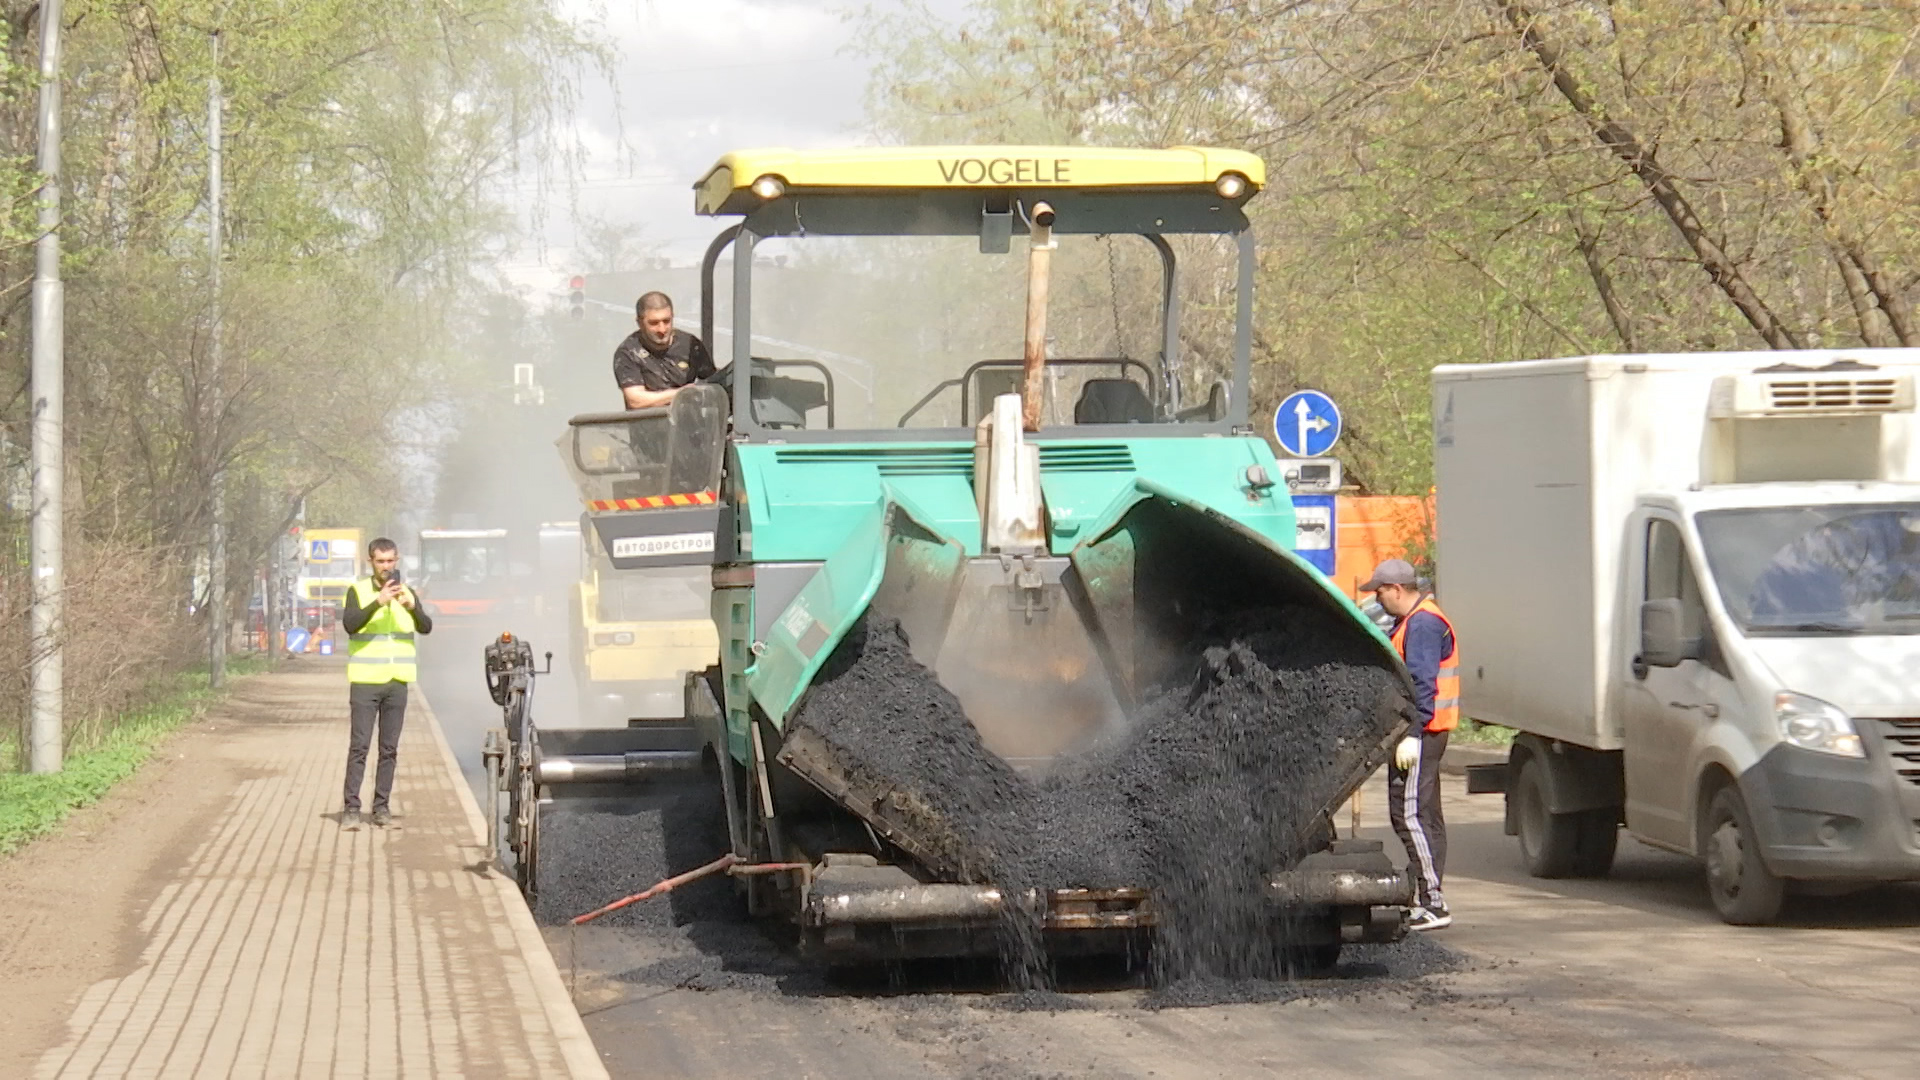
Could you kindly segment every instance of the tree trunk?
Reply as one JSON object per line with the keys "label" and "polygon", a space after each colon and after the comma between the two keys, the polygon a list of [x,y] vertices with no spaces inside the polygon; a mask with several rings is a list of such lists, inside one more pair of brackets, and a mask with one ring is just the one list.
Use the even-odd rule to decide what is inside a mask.
{"label": "tree trunk", "polygon": [[1768,344],[1777,349],[1804,348],[1802,338],[1779,319],[1743,276],[1740,266],[1709,233],[1703,221],[1680,190],[1675,178],[1658,162],[1655,152],[1645,147],[1631,129],[1611,117],[1611,111],[1595,100],[1567,68],[1560,52],[1540,30],[1540,19],[1523,4],[1510,0],[1499,0],[1498,7],[1550,78],[1559,94],[1586,124],[1602,145],[1623,161],[1658,202],[1706,272]]}
{"label": "tree trunk", "polygon": [[[1836,219],[1840,177],[1822,153],[1823,139],[1803,101],[1798,97],[1789,67],[1782,58],[1784,47],[1774,29],[1771,11],[1752,16],[1739,38],[1745,63],[1758,70],[1768,99],[1778,114],[1781,133],[1780,148],[1787,157],[1797,185],[1805,196],[1840,269],[1860,324],[1860,337],[1870,345],[1918,345],[1912,314],[1901,290],[1884,276],[1874,255],[1867,250],[1861,238],[1842,229]],[[1877,308],[1885,317],[1895,340],[1889,341],[1871,312]],[[1728,0],[1723,4],[1730,15],[1737,15],[1736,4]]]}

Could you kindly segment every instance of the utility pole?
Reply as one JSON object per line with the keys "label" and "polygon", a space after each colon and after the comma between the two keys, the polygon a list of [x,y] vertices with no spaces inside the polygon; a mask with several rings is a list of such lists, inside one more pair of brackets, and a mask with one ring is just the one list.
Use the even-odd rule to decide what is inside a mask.
{"label": "utility pole", "polygon": [[268,671],[278,670],[282,636],[282,624],[286,617],[284,576],[287,557],[288,526],[284,524],[277,529],[268,550],[263,609],[266,642],[265,666]]}
{"label": "utility pole", "polygon": [[219,427],[222,399],[222,173],[221,142],[222,100],[219,72],[220,56],[220,32],[216,29],[210,36],[212,63],[208,99],[209,187],[209,248],[211,295],[209,351],[209,383],[214,404],[214,423],[209,425],[213,451],[210,478],[211,531],[209,541],[208,631],[209,635],[209,685],[217,689],[224,684],[227,643],[226,592],[226,546],[223,466],[220,462]]}
{"label": "utility pole", "polygon": [[262,579],[262,626],[266,670],[273,671],[277,666],[277,653],[275,643],[278,632],[277,623],[279,605],[277,591],[284,532],[277,532],[267,548],[267,560]]}
{"label": "utility pole", "polygon": [[29,770],[34,773],[58,773],[63,766],[63,635],[64,305],[58,230],[61,222],[60,175],[61,167],[60,0],[42,0],[39,15],[41,24],[37,167],[43,181],[38,196],[38,237],[31,303],[31,489],[30,560],[32,576],[29,651]]}

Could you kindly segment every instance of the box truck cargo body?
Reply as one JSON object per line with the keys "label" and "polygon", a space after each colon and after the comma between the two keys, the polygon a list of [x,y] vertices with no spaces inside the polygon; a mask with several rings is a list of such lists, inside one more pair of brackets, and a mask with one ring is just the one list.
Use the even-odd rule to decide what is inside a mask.
{"label": "box truck cargo body", "polygon": [[1869,882],[1920,877],[1920,447],[1914,406],[1920,349],[1586,357],[1437,368],[1434,375],[1438,595],[1463,640],[1462,700],[1466,715],[1520,730],[1506,768],[1475,785],[1508,792],[1508,831],[1517,834],[1531,870],[1546,876],[1605,873],[1622,823],[1644,841],[1704,858],[1716,906],[1733,922],[1771,919],[1786,879]]}

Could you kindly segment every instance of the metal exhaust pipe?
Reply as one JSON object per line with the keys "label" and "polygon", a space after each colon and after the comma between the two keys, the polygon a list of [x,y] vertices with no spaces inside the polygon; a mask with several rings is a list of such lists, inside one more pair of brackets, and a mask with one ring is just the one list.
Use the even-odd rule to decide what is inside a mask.
{"label": "metal exhaust pipe", "polygon": [[985,921],[997,918],[1006,905],[1001,891],[991,886],[939,883],[886,889],[836,890],[819,889],[808,897],[806,914],[813,925],[906,924],[934,922]]}
{"label": "metal exhaust pipe", "polygon": [[1045,348],[1050,282],[1050,255],[1057,245],[1051,234],[1056,212],[1047,202],[1035,202],[1030,210],[1029,278],[1023,360],[1023,425],[1026,432],[1038,432],[1041,426],[1044,385]]}
{"label": "metal exhaust pipe", "polygon": [[1414,899],[1414,883],[1408,874],[1394,869],[1378,870],[1301,868],[1274,875],[1268,885],[1268,898],[1273,904],[1289,907],[1409,906]]}
{"label": "metal exhaust pipe", "polygon": [[538,782],[545,784],[636,782],[658,776],[696,771],[701,767],[701,752],[696,750],[674,750],[670,751],[631,751],[617,755],[543,756],[538,764]]}
{"label": "metal exhaust pipe", "polygon": [[1147,929],[1155,924],[1155,916],[1142,889],[1055,889],[1043,895],[1035,889],[1009,895],[991,884],[928,883],[881,888],[837,887],[814,881],[803,903],[803,923],[818,927],[873,925],[902,927],[933,924],[990,923],[1000,918],[1011,904],[1040,914],[1047,930]]}

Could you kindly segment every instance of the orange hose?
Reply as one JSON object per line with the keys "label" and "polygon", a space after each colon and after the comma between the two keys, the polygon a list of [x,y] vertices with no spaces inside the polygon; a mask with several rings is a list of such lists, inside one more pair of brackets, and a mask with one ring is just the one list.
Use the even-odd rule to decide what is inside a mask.
{"label": "orange hose", "polygon": [[580,925],[628,905],[664,894],[679,886],[713,874],[725,871],[740,861],[739,856],[729,853],[708,864],[660,882],[649,888],[572,919],[570,925]]}
{"label": "orange hose", "polygon": [[729,868],[727,872],[731,876],[751,876],[793,871],[804,871],[810,869],[810,864],[802,862],[781,862],[775,863],[741,864]]}

